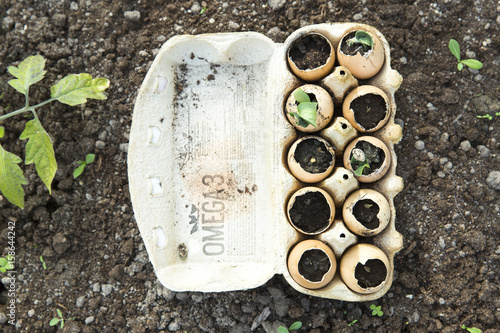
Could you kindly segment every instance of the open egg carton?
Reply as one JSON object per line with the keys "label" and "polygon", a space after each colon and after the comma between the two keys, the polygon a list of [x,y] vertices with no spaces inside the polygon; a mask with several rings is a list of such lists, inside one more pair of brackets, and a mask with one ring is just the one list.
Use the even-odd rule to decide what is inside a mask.
{"label": "open egg carton", "polygon": [[[390,65],[390,48],[383,35],[372,26],[350,23],[308,25],[296,31],[281,45],[260,34],[252,32],[173,37],[164,44],[153,63],[140,89],[134,110],[128,155],[128,167],[130,190],[135,216],[152,264],[161,283],[171,290],[214,292],[248,289],[262,285],[275,274],[282,274],[292,287],[305,294],[332,299],[355,301],[373,300],[385,294],[392,284],[394,256],[402,247],[402,236],[396,231],[393,199],[403,188],[402,179],[395,174],[397,160],[393,147],[401,138],[401,127],[394,123],[396,108],[394,94],[403,79]],[[348,62],[337,60],[338,47],[344,35],[360,30],[371,36],[373,53],[382,53],[381,67],[373,77],[365,78]],[[367,93],[355,93],[358,86],[373,86],[387,108],[381,128],[369,127],[367,133],[362,133],[367,125],[341,107],[347,98],[357,99]],[[311,75],[312,70],[306,69],[303,79],[292,72],[295,63],[287,61],[291,48],[307,49],[309,41],[298,43],[304,36],[317,34],[313,39],[324,39],[333,53],[325,58],[328,64],[319,66],[324,73]],[[289,210],[301,195],[315,195],[326,193],[326,223],[317,230],[304,230],[291,221]],[[306,141],[317,140],[332,157],[326,170],[312,171],[313,179],[305,179],[291,165],[296,155],[290,152],[299,140]],[[384,145],[382,156],[389,161],[378,181],[367,183],[362,174],[383,167],[368,163],[361,172],[354,164],[352,148],[358,153],[361,147],[353,142],[361,137],[379,138]],[[316,119],[310,120],[311,111],[298,112],[295,90],[300,87],[313,104],[317,102],[315,93],[309,91],[305,84],[319,86],[331,100],[332,114],[325,116],[320,110],[329,109],[318,104]],[[381,204],[375,218],[381,223],[363,230],[359,223],[347,224],[345,220],[356,220],[345,207],[354,207],[359,200],[366,207]],[[317,254],[328,256],[326,271],[310,279],[297,263],[312,260]],[[361,283],[361,289],[355,287],[358,270],[364,267],[364,275],[380,267],[384,271],[382,280],[373,285]],[[316,177],[318,173],[325,173],[323,179]],[[309,260],[303,253],[314,254]],[[306,210],[306,217],[315,212]],[[367,262],[378,264],[372,268]]]}

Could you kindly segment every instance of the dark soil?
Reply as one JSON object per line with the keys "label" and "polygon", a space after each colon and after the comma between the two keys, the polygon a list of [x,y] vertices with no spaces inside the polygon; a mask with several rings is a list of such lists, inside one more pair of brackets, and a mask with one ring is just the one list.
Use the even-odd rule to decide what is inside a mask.
{"label": "dark soil", "polygon": [[387,277],[387,269],[385,265],[381,260],[377,259],[371,259],[367,260],[365,264],[359,263],[356,266],[354,275],[358,282],[358,285],[362,288],[370,288],[379,286]]}
{"label": "dark soil", "polygon": [[299,261],[298,266],[299,273],[305,278],[310,281],[315,282],[320,282],[325,274],[330,270],[331,265],[330,260],[326,254],[322,251],[317,249],[312,249],[304,252]]}
{"label": "dark soil", "polygon": [[315,233],[325,229],[328,225],[331,216],[330,212],[330,208],[326,199],[322,193],[318,192],[308,192],[304,194],[296,197],[293,205],[289,212],[291,223],[301,230],[307,233]]}
{"label": "dark soil", "polygon": [[353,110],[354,114],[355,121],[360,125],[366,130],[370,130],[376,127],[386,116],[388,112],[387,105],[383,97],[379,95],[375,94],[366,94],[355,99],[351,102],[350,107]]}
{"label": "dark soil", "polygon": [[[500,111],[500,31],[498,2],[465,0],[377,1],[341,0],[289,1],[274,8],[267,1],[231,0],[206,3],[206,12],[199,14],[203,4],[188,0],[108,1],[1,0],[0,5],[0,79],[0,113],[23,106],[25,102],[21,95],[5,84],[12,78],[5,69],[30,55],[40,54],[48,58],[46,79],[30,88],[32,101],[43,101],[51,94],[42,88],[55,83],[60,75],[84,72],[107,77],[111,82],[107,101],[90,101],[80,108],[53,103],[42,108],[39,117],[54,143],[59,167],[50,196],[31,165],[20,164],[28,181],[24,211],[16,208],[4,199],[0,203],[0,256],[6,256],[8,221],[16,221],[16,329],[3,321],[10,297],[0,283],[0,331],[11,332],[112,332],[247,333],[256,317],[267,307],[271,313],[254,332],[276,332],[279,325],[288,326],[295,321],[302,321],[304,333],[351,332],[390,333],[463,332],[461,325],[480,328],[485,333],[499,333],[500,313],[500,192],[488,176],[494,171],[500,171],[500,117],[479,120],[476,116]],[[397,230],[404,236],[404,249],[394,256],[394,282],[386,295],[376,301],[352,303],[307,296],[293,290],[281,275],[252,290],[219,293],[175,292],[163,288],[156,278],[134,218],[128,188],[126,157],[132,112],[139,87],[161,45],[174,35],[228,32],[255,31],[281,43],[302,25],[330,22],[351,22],[355,21],[379,28],[391,46],[391,66],[405,78],[395,95],[398,121],[403,127],[403,139],[395,148],[398,159],[396,174],[403,178],[405,187],[395,198]],[[23,157],[25,142],[18,139],[28,119],[18,116],[2,122],[6,135],[0,141],[4,149]],[[485,64],[479,71],[466,68],[459,72],[447,45],[451,37],[459,41],[463,59],[474,57]],[[75,181],[70,174],[87,153],[96,153],[96,160]],[[63,330],[48,326],[51,319],[57,317],[56,308],[60,308],[68,319]],[[370,304],[382,305],[383,317],[371,317]],[[126,19],[125,11],[139,11],[139,20]],[[40,255],[48,266],[43,270]]]}
{"label": "dark soil", "polygon": [[294,156],[295,159],[300,165],[304,170],[310,173],[323,173],[333,164],[334,158],[323,142],[313,138],[312,138],[301,141],[297,146]]}
{"label": "dark soil", "polygon": [[362,55],[366,54],[365,53],[365,47],[360,43],[354,43],[350,44],[346,42],[349,40],[355,37],[356,31],[353,31],[349,33],[342,39],[341,50],[344,54],[348,55],[353,56],[359,53]]}
{"label": "dark soil", "polygon": [[[370,163],[369,162],[370,167],[363,168],[363,175],[368,175],[374,172],[381,167],[385,159],[385,154],[383,150],[377,147],[366,141],[362,140],[358,141],[353,149],[361,149],[365,153],[366,159],[369,159]],[[355,170],[358,168],[353,166],[353,169]],[[352,151],[350,157],[352,160]]]}
{"label": "dark soil", "polygon": [[356,219],[364,226],[368,229],[376,229],[381,224],[377,216],[380,210],[378,205],[373,201],[369,199],[364,199],[358,201],[353,208],[353,214]]}
{"label": "dark soil", "polygon": [[320,35],[315,34],[313,35],[305,35],[300,37],[295,41],[292,44],[290,48],[289,55],[291,59],[299,69],[304,70],[317,68],[323,66],[330,56],[331,48],[326,39]]}

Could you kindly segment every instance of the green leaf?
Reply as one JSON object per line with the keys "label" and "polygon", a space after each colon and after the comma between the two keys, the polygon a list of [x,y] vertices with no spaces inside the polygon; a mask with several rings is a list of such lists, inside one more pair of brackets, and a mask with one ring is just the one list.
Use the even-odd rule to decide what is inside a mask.
{"label": "green leaf", "polygon": [[7,271],[5,267],[0,267],[0,271],[1,273],[5,273]]}
{"label": "green leaf", "polygon": [[309,124],[316,128],[317,111],[317,107],[318,103],[316,102],[302,102],[304,103],[300,103],[297,107],[297,115]]}
{"label": "green leaf", "polygon": [[92,79],[92,75],[85,73],[79,74],[71,74],[66,76],[53,86],[51,88],[51,98],[55,99],[62,103],[72,106],[87,102],[87,98],[96,99],[106,99],[107,97],[102,91],[106,90],[109,86],[109,80],[104,78],[98,78]]}
{"label": "green leaf", "polygon": [[373,310],[377,307],[376,306],[375,304],[371,304],[370,307],[371,310]]}
{"label": "green leaf", "polygon": [[24,176],[22,169],[18,165],[22,160],[21,158],[7,151],[0,145],[0,190],[6,199],[13,204],[21,208],[24,208],[24,192],[22,185],[28,184]]}
{"label": "green leaf", "polygon": [[62,313],[60,310],[61,309],[56,308],[56,309],[58,316],[62,319],[63,318]]}
{"label": "green leaf", "polygon": [[449,44],[449,48],[450,52],[454,55],[459,62],[460,62],[461,59],[460,54],[460,47],[458,42],[454,39],[450,39]]}
{"label": "green leaf", "polygon": [[480,69],[484,66],[483,65],[480,61],[473,59],[465,59],[467,60],[463,60],[460,62],[467,66],[473,69]]}
{"label": "green leaf", "polygon": [[472,328],[466,328],[468,332],[473,333],[482,333],[482,330],[474,327]]}
{"label": "green leaf", "polygon": [[371,36],[368,32],[362,30],[358,30],[355,34],[355,37],[359,43],[361,43],[364,47],[366,52],[367,51],[373,48],[373,40]]}
{"label": "green leaf", "polygon": [[18,67],[12,66],[8,66],[8,72],[13,75],[17,79],[13,79],[8,82],[12,87],[21,93],[26,95],[26,94],[29,89],[30,85],[31,85],[43,79],[46,72],[43,70],[45,65],[45,59],[39,55],[31,56],[27,58],[20,63]]}
{"label": "green leaf", "polygon": [[[369,164],[365,163],[365,164],[358,166],[359,167],[355,170],[355,174],[358,176],[362,176],[363,172],[365,168],[370,168]],[[373,312],[376,312],[376,310],[373,310]],[[373,316],[373,313],[372,314]]]}
{"label": "green leaf", "polygon": [[82,173],[84,169],[86,164],[82,163],[80,166],[75,169],[73,173],[73,177],[75,178],[79,177]]}
{"label": "green leaf", "polygon": [[291,325],[289,329],[290,331],[293,330],[297,330],[301,328],[302,326],[302,322],[296,321],[298,322],[295,322]]}
{"label": "green leaf", "polygon": [[5,267],[8,262],[8,260],[4,258],[0,258],[0,266],[1,266]]}
{"label": "green leaf", "polygon": [[95,159],[95,154],[88,154],[87,153],[85,162],[88,164],[93,163]]}
{"label": "green leaf", "polygon": [[281,325],[278,329],[278,333],[289,333],[289,330],[286,328],[282,326]]}
{"label": "green leaf", "polygon": [[300,88],[298,89],[296,89],[294,93],[294,97],[295,99],[299,104],[305,102],[311,102],[309,95],[306,93]]}
{"label": "green leaf", "polygon": [[26,145],[26,149],[25,164],[29,165],[34,162],[37,173],[51,194],[51,184],[57,170],[57,164],[53,147],[50,137],[43,128],[38,118],[36,118],[26,123],[25,130],[21,133],[20,140],[30,139],[29,140]]}
{"label": "green leaf", "polygon": [[53,320],[52,318],[49,324],[51,326],[56,326],[60,321],[61,320],[57,318],[53,318]]}
{"label": "green leaf", "polygon": [[461,62],[460,62],[457,64],[457,68],[460,72],[463,68],[464,64]]}
{"label": "green leaf", "polygon": [[5,130],[3,126],[0,126],[0,138],[3,138],[5,134]]}

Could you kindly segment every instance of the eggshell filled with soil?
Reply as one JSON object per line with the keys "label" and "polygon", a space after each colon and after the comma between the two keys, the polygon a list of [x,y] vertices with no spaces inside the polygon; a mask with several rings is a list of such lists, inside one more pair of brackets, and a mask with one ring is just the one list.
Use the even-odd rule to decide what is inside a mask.
{"label": "eggshell filled with soil", "polygon": [[390,102],[388,96],[380,89],[374,86],[368,85],[364,85],[355,88],[347,95],[343,103],[343,115],[351,124],[354,128],[360,132],[374,132],[383,127],[387,122],[390,116]]}
{"label": "eggshell filled with soil", "polygon": [[388,224],[390,220],[390,208],[389,203],[385,197],[380,193],[371,189],[361,189],[351,194],[344,203],[342,213],[344,222],[349,229],[354,233],[361,236],[368,237],[373,236],[381,232]]}
{"label": "eggshell filled with soil", "polygon": [[[315,132],[321,130],[327,126],[331,120],[334,112],[334,106],[332,98],[326,90],[318,85],[308,84],[299,87],[290,93],[285,106],[285,112],[289,122],[298,130],[306,133]],[[317,103],[316,114],[316,121],[315,126],[309,124],[306,126],[299,125],[299,120],[293,115],[298,113],[298,107],[300,103],[296,101],[295,93],[300,89],[309,96],[311,102]]]}
{"label": "eggshell filled with soil", "polygon": [[[349,143],[345,150],[343,158],[343,163],[345,168],[353,172],[357,180],[364,183],[369,183],[374,182],[382,178],[388,172],[391,162],[391,156],[388,148],[384,142],[377,138],[372,136],[363,136],[355,139]],[[362,153],[362,156],[370,160],[369,167],[365,167],[360,174],[355,171],[364,163],[355,164],[353,165],[352,159],[360,154],[357,153]]]}
{"label": "eggshell filled with soil", "polygon": [[375,292],[383,288],[387,281],[390,265],[388,258],[382,250],[375,246],[370,244],[361,243],[354,245],[347,250],[341,258],[339,267],[341,278],[348,287],[355,292],[362,294],[367,294]]}
{"label": "eggshell filled with soil", "polygon": [[318,289],[327,285],[334,277],[337,267],[336,259],[332,250],[324,243],[318,240],[306,240],[297,244],[289,253],[287,266],[290,274],[294,281],[304,288],[311,289]]}
{"label": "eggshell filled with soil", "polygon": [[[340,65],[344,66],[358,79],[364,80],[373,77],[379,72],[383,65],[385,60],[384,49],[381,42],[374,33],[356,28],[354,28],[346,32],[338,45],[337,51],[337,55]],[[370,35],[373,41],[373,46],[368,50],[358,43],[353,43],[349,45],[348,41],[354,39],[356,32],[361,30]]]}
{"label": "eggshell filled with soil", "polygon": [[316,136],[307,136],[301,138],[294,142],[289,151],[287,159],[290,172],[299,180],[306,183],[313,183],[318,182],[326,178],[333,170],[335,162],[335,152],[329,143],[320,137]]}
{"label": "eggshell filled with soil", "polygon": [[300,35],[291,45],[287,51],[287,55],[288,63],[293,74],[305,81],[315,81],[324,77],[330,73],[335,63],[335,51],[329,39],[320,33],[314,32],[307,32],[307,33]]}
{"label": "eggshell filled with soil", "polygon": [[305,187],[300,189],[293,194],[288,202],[287,209],[287,216],[290,223],[295,229],[302,233],[309,235],[315,235],[324,231],[330,227],[335,216],[335,205],[333,199],[327,192],[320,188],[316,187]]}

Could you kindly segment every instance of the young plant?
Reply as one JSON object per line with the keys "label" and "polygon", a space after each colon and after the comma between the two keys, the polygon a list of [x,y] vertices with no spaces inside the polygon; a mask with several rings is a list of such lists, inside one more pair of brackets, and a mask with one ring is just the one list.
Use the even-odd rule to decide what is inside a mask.
{"label": "young plant", "polygon": [[85,160],[86,161],[78,161],[76,162],[80,165],[74,170],[73,175],[73,177],[76,178],[80,176],[84,170],[85,166],[94,162],[95,158],[95,154],[87,154]]}
{"label": "young plant", "polygon": [[278,329],[278,333],[289,333],[289,332],[297,330],[301,328],[302,326],[302,322],[298,321],[296,322],[295,322],[288,328],[281,326]]}
{"label": "young plant", "polygon": [[42,256],[40,256],[40,260],[43,266],[44,270],[46,270],[47,269],[46,264],[44,261],[44,260]]}
{"label": "young plant", "polygon": [[57,308],[56,307],[57,314],[59,318],[52,318],[49,324],[51,326],[55,326],[59,324],[61,329],[64,328],[64,321],[67,320],[74,320],[74,318],[63,318],[61,310],[60,310]]}
{"label": "young plant", "polygon": [[309,95],[299,88],[294,93],[294,97],[298,104],[297,108],[297,112],[290,112],[289,114],[293,116],[298,120],[296,124],[302,127],[307,127],[310,123],[316,129],[317,110],[318,102],[311,102]]}
{"label": "young plant", "polygon": [[354,37],[347,40],[347,43],[350,47],[354,44],[360,44],[364,48],[364,52],[366,52],[372,49],[373,47],[373,39],[370,34],[365,31],[361,30],[356,31],[356,32]]}
{"label": "young plant", "polygon": [[461,60],[460,51],[460,47],[458,43],[455,39],[450,39],[449,44],[449,49],[451,53],[455,56],[458,61],[457,68],[460,72],[463,69],[464,65],[465,65],[473,69],[480,69],[484,66],[483,65],[480,61],[473,59],[469,59]]}
{"label": "young plant", "polygon": [[12,270],[14,268],[12,262],[13,257],[11,255],[7,255],[6,258],[1,257],[0,260],[0,273],[4,273],[8,270]]}
{"label": "young plant", "polygon": [[460,327],[465,330],[466,330],[471,333],[482,333],[482,330],[474,327],[472,328],[466,327],[464,324]]}
{"label": "young plant", "polygon": [[[26,123],[24,131],[20,135],[21,140],[29,139],[26,144],[25,163],[27,165],[34,163],[36,172],[51,194],[51,185],[57,169],[57,164],[53,147],[50,137],[43,127],[38,116],[36,109],[54,101],[73,106],[85,103],[89,99],[106,99],[106,95],[102,92],[109,87],[109,80],[104,78],[93,78],[90,74],[84,73],[67,75],[51,87],[51,94],[49,99],[33,106],[29,106],[29,90],[30,86],[42,80],[46,73],[44,69],[46,60],[40,55],[28,57],[17,66],[9,66],[7,71],[16,78],[8,82],[13,88],[25,96],[26,103],[24,107],[0,116],[0,121],[27,112],[31,112],[33,118]],[[20,208],[24,208],[24,192],[22,185],[28,184],[18,164],[22,161],[20,157],[5,150],[0,146],[0,191],[7,200]],[[0,139],[5,135],[4,127],[0,126]]]}
{"label": "young plant", "polygon": [[354,319],[353,321],[348,324],[348,327],[350,327],[357,323],[358,319]]}
{"label": "young plant", "polygon": [[377,306],[374,304],[370,305],[370,307],[372,311],[372,316],[379,316],[379,317],[383,316],[383,311],[381,309],[381,305]]}
{"label": "young plant", "polygon": [[[493,116],[489,114],[484,114],[486,115],[477,115],[476,117],[480,119],[485,119],[492,120],[493,118]],[[499,115],[500,117],[500,112],[496,112],[494,115],[498,117]]]}
{"label": "young plant", "polygon": [[371,163],[377,163],[380,161],[379,152],[380,148],[374,146],[367,142],[362,142],[363,149],[356,148],[352,150],[352,156],[350,162],[353,167],[356,167],[355,172],[356,175],[359,176],[363,175],[364,168],[370,168]]}

